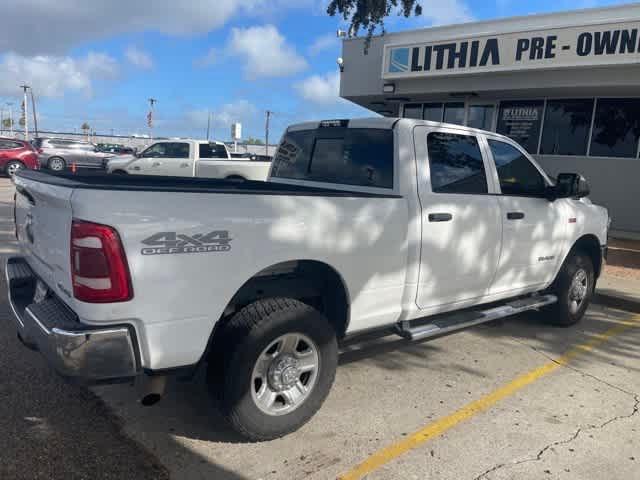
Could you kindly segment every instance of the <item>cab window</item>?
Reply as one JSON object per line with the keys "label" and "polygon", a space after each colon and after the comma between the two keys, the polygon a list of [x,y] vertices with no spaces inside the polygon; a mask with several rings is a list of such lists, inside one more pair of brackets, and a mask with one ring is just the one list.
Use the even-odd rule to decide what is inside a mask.
{"label": "cab window", "polygon": [[532,163],[520,150],[509,144],[501,141],[488,139],[488,143],[496,166],[499,178],[501,191],[503,195],[530,196],[544,196],[546,191],[546,183],[544,178],[538,170]]}
{"label": "cab window", "polygon": [[431,185],[433,193],[468,194],[488,194],[487,177],[481,151],[476,136],[439,132],[428,133],[427,142],[430,171]]}

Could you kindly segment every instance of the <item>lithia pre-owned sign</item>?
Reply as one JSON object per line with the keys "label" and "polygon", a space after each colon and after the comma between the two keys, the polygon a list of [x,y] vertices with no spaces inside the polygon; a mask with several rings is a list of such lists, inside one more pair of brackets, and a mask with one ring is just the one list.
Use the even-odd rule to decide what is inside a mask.
{"label": "lithia pre-owned sign", "polygon": [[436,76],[542,68],[557,68],[587,66],[601,66],[634,63],[640,63],[640,23],[619,23],[592,26],[560,28],[541,31],[531,31],[490,36],[483,36],[433,42],[392,45],[384,45],[383,78],[387,79]]}

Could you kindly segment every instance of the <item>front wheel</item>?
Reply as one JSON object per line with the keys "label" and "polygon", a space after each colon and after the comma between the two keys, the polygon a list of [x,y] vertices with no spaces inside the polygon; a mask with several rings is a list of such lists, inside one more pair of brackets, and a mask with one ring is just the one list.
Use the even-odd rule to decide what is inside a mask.
{"label": "front wheel", "polygon": [[8,162],[5,168],[5,172],[10,178],[14,176],[17,172],[25,167],[23,163],[19,161],[12,161]]}
{"label": "front wheel", "polygon": [[296,300],[285,298],[272,298],[258,301],[246,307],[236,314],[226,326],[224,332],[213,348],[221,348],[209,358],[208,382],[223,414],[235,430],[249,440],[258,441],[274,439],[296,430],[308,421],[322,405],[332,385],[337,365],[337,344],[335,331],[326,318],[315,309]]}
{"label": "front wheel", "polygon": [[578,323],[584,315],[591,301],[595,287],[595,276],[593,262],[589,256],[579,251],[569,255],[550,290],[558,297],[558,301],[546,310],[550,323],[559,326],[567,327]]}
{"label": "front wheel", "polygon": [[64,170],[66,168],[66,164],[65,160],[59,157],[54,157],[48,160],[48,168],[53,171],[59,172]]}

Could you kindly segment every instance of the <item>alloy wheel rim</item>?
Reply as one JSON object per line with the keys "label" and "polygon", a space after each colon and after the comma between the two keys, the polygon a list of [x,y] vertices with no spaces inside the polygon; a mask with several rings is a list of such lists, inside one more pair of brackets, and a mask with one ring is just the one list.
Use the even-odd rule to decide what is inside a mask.
{"label": "alloy wheel rim", "polygon": [[286,415],[301,406],[309,397],[317,382],[320,363],[317,345],[308,337],[299,333],[288,333],[277,338],[266,347],[255,362],[251,379],[251,392],[254,403],[263,412],[272,416]]}
{"label": "alloy wheel rim", "polygon": [[7,169],[7,174],[10,176],[14,176],[17,171],[21,169],[21,165],[17,163],[13,163],[9,165]]}
{"label": "alloy wheel rim", "polygon": [[52,170],[56,170],[57,171],[64,169],[63,168],[62,162],[58,159],[53,159],[51,162],[50,167]]}
{"label": "alloy wheel rim", "polygon": [[583,269],[578,269],[574,275],[569,290],[569,306],[571,313],[576,314],[582,306],[587,296],[588,292],[589,284],[587,272]]}

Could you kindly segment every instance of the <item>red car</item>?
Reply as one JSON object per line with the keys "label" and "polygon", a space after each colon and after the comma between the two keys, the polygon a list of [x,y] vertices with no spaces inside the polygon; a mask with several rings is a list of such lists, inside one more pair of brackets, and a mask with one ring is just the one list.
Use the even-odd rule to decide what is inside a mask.
{"label": "red car", "polygon": [[21,168],[35,169],[39,169],[38,157],[37,153],[33,146],[28,142],[20,140],[7,138],[0,138],[0,171],[11,177]]}

